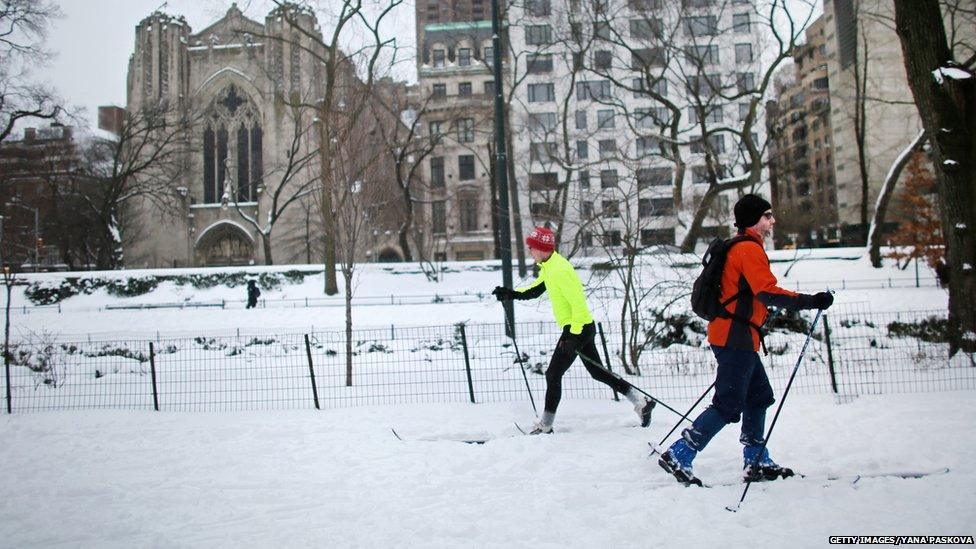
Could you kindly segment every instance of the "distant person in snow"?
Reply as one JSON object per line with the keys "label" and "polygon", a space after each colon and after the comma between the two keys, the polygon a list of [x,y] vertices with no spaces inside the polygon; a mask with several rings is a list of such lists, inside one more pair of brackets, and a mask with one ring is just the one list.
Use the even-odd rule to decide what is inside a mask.
{"label": "distant person in snow", "polygon": [[578,354],[590,375],[595,379],[610,386],[619,393],[624,394],[633,405],[643,427],[650,425],[651,414],[656,402],[648,399],[635,390],[626,382],[604,369],[594,342],[595,336],[595,326],[586,302],[581,281],[571,264],[555,250],[555,234],[545,227],[536,227],[525,240],[529,250],[539,269],[539,277],[526,287],[515,290],[499,286],[491,292],[500,301],[534,299],[548,292],[555,320],[562,330],[546,373],[547,388],[543,415],[529,434],[552,433],[552,427],[561,396],[561,379],[575,360]]}
{"label": "distant person in snow", "polygon": [[794,475],[792,470],[780,466],[773,461],[764,445],[765,410],[775,402],[774,396],[758,352],[761,339],[760,329],[768,317],[767,305],[795,311],[801,309],[827,309],[834,301],[830,292],[821,292],[814,295],[800,294],[778,287],[763,246],[764,239],[770,236],[775,223],[770,203],[755,194],[746,194],[734,206],[735,224],[738,228],[738,235],[728,249],[721,277],[719,302],[725,311],[708,323],[708,340],[718,363],[712,404],[705,409],[660,458],[659,465],[685,484],[701,484],[693,474],[692,461],[717,433],[728,424],[742,421],[740,441],[744,446],[743,454],[745,479],[752,481],[783,478]]}
{"label": "distant person in snow", "polygon": [[255,280],[252,279],[247,281],[247,301],[246,308],[248,309],[256,307],[258,298],[261,294],[260,290],[257,286]]}

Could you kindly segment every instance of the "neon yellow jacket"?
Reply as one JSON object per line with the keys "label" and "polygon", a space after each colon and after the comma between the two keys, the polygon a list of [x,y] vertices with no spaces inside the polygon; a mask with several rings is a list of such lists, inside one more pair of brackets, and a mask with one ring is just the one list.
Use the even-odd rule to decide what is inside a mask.
{"label": "neon yellow jacket", "polygon": [[555,252],[545,262],[539,263],[540,273],[538,278],[529,285],[523,288],[516,288],[516,292],[529,294],[521,299],[536,297],[542,293],[543,289],[548,292],[556,323],[561,327],[570,326],[570,333],[577,335],[581,334],[584,325],[594,321],[587,305],[581,281],[570,262]]}

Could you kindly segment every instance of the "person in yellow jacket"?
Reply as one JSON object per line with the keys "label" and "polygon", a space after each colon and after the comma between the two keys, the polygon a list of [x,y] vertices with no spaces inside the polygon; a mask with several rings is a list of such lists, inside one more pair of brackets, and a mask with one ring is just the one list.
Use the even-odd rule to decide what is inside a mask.
{"label": "person in yellow jacket", "polygon": [[595,343],[595,326],[586,302],[582,282],[570,262],[555,251],[555,237],[552,231],[543,227],[536,227],[525,240],[529,250],[539,269],[539,277],[525,288],[512,289],[499,286],[492,292],[499,301],[535,299],[547,292],[549,296],[555,321],[563,329],[546,372],[547,388],[543,415],[529,434],[551,433],[557,408],[561,398],[561,380],[579,354],[586,369],[593,378],[609,386],[632,402],[644,428],[650,424],[651,414],[656,402],[645,397],[620,378],[603,368]]}

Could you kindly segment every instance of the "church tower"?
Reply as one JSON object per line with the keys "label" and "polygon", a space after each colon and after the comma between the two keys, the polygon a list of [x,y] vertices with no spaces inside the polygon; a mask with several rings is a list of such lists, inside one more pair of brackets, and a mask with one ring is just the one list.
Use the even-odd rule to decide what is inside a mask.
{"label": "church tower", "polygon": [[176,17],[157,11],[141,21],[136,28],[135,49],[129,63],[128,101],[129,109],[149,107],[163,103],[175,106],[183,106],[189,97],[189,72],[190,68],[188,52],[189,27],[182,16]]}

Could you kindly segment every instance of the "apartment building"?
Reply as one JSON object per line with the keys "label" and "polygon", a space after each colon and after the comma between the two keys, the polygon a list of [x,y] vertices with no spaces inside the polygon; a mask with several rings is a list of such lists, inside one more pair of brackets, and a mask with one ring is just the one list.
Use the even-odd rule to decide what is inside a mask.
{"label": "apartment building", "polygon": [[830,119],[830,102],[826,55],[824,18],[820,17],[809,26],[805,33],[805,42],[794,52],[792,65],[784,67],[777,75],[777,99],[767,102],[767,121],[769,137],[769,173],[772,202],[778,214],[775,238],[777,247],[788,245],[813,247],[839,243],[836,189],[834,177]]}

